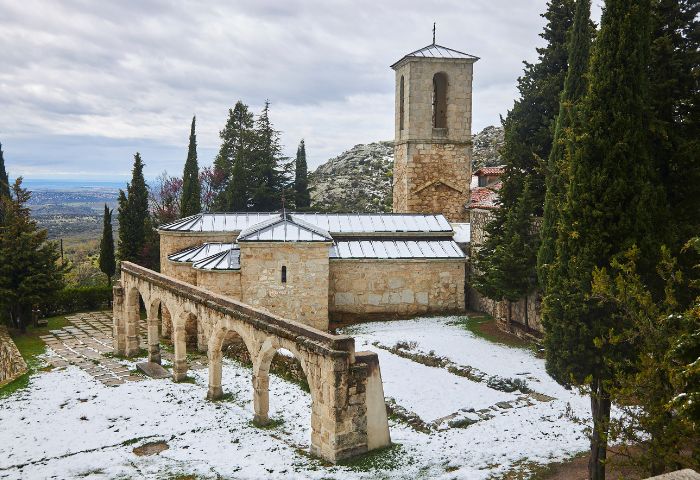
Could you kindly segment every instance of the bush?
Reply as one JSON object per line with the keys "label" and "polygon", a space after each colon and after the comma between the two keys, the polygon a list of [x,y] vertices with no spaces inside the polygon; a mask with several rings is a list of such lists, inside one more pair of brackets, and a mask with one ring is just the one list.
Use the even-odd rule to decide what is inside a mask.
{"label": "bush", "polygon": [[104,309],[109,307],[112,297],[112,288],[108,286],[87,286],[89,287],[66,288],[57,292],[48,299],[40,306],[43,316],[51,316],[68,314],[81,311]]}

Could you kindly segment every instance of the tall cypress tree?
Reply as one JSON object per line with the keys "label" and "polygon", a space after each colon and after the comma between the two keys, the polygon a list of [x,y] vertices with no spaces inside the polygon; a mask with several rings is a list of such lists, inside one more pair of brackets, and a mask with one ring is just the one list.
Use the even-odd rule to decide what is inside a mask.
{"label": "tall cypress tree", "polygon": [[294,183],[296,207],[298,209],[304,209],[310,207],[310,196],[308,186],[308,172],[305,147],[305,141],[302,139],[297,150],[295,165],[295,179]]}
{"label": "tall cypress tree", "polygon": [[149,228],[148,193],[147,186],[143,174],[144,165],[138,152],[134,156],[134,162],[131,183],[127,184],[127,194],[121,189],[119,193],[119,205],[118,209],[119,231],[118,255],[120,260],[125,261],[139,262],[145,244],[147,228]]}
{"label": "tall cypress tree", "polygon": [[4,154],[2,149],[2,144],[0,143],[0,197],[10,198],[10,192],[9,177],[5,167]]}
{"label": "tall cypress tree", "polygon": [[549,274],[549,291],[544,300],[543,322],[545,329],[546,364],[548,372],[561,384],[583,386],[590,395],[593,424],[588,476],[596,480],[604,479],[610,409],[610,390],[618,366],[634,355],[631,345],[617,343],[617,335],[625,328],[611,311],[611,306],[594,301],[591,296],[592,271],[596,268],[604,268],[635,245],[641,250],[640,273],[648,279],[658,257],[659,228],[664,202],[648,139],[648,109],[649,103],[647,69],[649,57],[649,0],[608,0],[602,15],[601,28],[591,53],[589,90],[581,106],[581,133],[572,151],[566,199],[562,207],[560,229],[556,245],[557,257]]}
{"label": "tall cypress tree", "polygon": [[577,0],[575,14],[568,45],[568,69],[561,97],[552,146],[548,159],[545,175],[546,190],[542,225],[540,233],[541,240],[537,260],[539,284],[546,292],[547,284],[547,270],[554,261],[559,210],[564,199],[566,188],[568,162],[567,157],[571,152],[572,142],[575,138],[576,120],[576,109],[586,91],[586,79],[593,29],[590,19],[590,0]]}
{"label": "tall cypress tree", "polygon": [[186,217],[197,214],[201,212],[201,187],[199,181],[199,170],[197,156],[195,127],[196,117],[193,116],[189,141],[188,154],[183,173],[183,183],[181,201],[181,217]]}
{"label": "tall cypress tree", "polygon": [[252,154],[251,171],[251,203],[253,208],[259,211],[272,211],[281,207],[281,194],[284,184],[284,177],[280,169],[280,164],[282,160],[281,149],[279,141],[279,132],[274,129],[269,117],[269,101],[266,101],[263,109],[255,124],[255,142]]}
{"label": "tall cypress tree", "polygon": [[105,203],[103,218],[103,232],[100,244],[99,269],[107,276],[108,285],[111,285],[111,281],[116,272],[115,251],[112,224],[112,212]]}
{"label": "tall cypress tree", "polygon": [[[541,164],[549,155],[552,143],[554,121],[559,108],[559,100],[567,70],[567,32],[571,29],[574,13],[574,0],[551,0],[542,16],[548,20],[544,30],[540,36],[547,41],[547,46],[537,49],[539,57],[537,64],[525,63],[524,75],[518,79],[519,98],[503,123],[504,129],[504,145],[501,152],[505,167],[502,187],[499,191],[500,207],[486,227],[488,237],[481,252],[475,258],[476,288],[487,297],[496,300],[512,298],[514,291],[519,291],[522,297],[531,290],[530,282],[522,283],[520,278],[509,275],[509,267],[488,252],[497,252],[507,258],[517,258],[527,253],[526,263],[520,265],[527,279],[531,279],[536,266],[536,255],[539,239],[538,235],[531,235],[531,225],[507,221],[523,203],[531,206],[530,217],[541,215],[544,198],[544,180]],[[525,251],[511,250],[522,241],[528,242]],[[529,197],[524,203],[523,196],[526,183]]]}

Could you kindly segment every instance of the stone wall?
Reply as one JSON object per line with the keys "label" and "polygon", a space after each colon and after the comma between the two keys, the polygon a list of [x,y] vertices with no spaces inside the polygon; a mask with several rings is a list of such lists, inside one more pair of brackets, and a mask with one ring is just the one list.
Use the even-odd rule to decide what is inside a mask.
{"label": "stone wall", "polygon": [[211,271],[190,269],[196,272],[196,285],[219,294],[228,296],[236,300],[241,300],[241,271]]}
{"label": "stone wall", "polygon": [[[295,243],[241,242],[241,301],[252,306],[261,307],[275,314],[324,330],[328,329],[329,242],[299,242]],[[282,266],[286,266],[286,284],[281,281]]]}
{"label": "stone wall", "polygon": [[0,386],[7,384],[24,374],[27,370],[27,366],[25,361],[11,338],[5,326],[0,326]]}
{"label": "stone wall", "polygon": [[330,262],[329,312],[333,320],[365,320],[373,318],[403,318],[421,314],[460,312],[464,311],[465,260],[376,260],[334,260]]}

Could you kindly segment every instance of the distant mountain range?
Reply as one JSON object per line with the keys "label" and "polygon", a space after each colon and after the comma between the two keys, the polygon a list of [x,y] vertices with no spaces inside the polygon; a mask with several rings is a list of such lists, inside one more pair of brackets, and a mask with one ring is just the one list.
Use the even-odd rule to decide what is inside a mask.
{"label": "distant mountain range", "polygon": [[[393,141],[382,141],[366,144],[360,144],[323,164],[310,174],[309,184],[311,189],[312,209],[322,211],[367,212],[391,212],[392,195]],[[501,164],[499,150],[503,144],[503,128],[490,126],[473,136],[473,150],[472,167],[473,171],[483,166],[492,166]]]}

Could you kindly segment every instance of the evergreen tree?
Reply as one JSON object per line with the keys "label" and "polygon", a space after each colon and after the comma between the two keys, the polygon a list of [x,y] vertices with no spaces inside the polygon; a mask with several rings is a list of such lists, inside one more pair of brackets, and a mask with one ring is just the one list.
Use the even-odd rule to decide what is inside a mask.
{"label": "evergreen tree", "polygon": [[263,109],[255,124],[255,142],[252,154],[250,176],[252,189],[251,194],[251,205],[254,210],[261,211],[272,211],[281,208],[281,195],[285,181],[284,176],[280,169],[283,158],[281,154],[281,147],[279,141],[279,132],[274,129],[269,117],[269,101],[266,101]]}
{"label": "evergreen tree", "polygon": [[196,142],[195,125],[196,117],[193,116],[189,141],[188,154],[183,173],[183,183],[181,201],[181,216],[186,217],[197,214],[201,212],[201,187],[199,181],[199,170],[197,158]]}
{"label": "evergreen tree", "polygon": [[[551,0],[542,16],[548,20],[544,30],[540,36],[547,41],[547,46],[537,49],[539,59],[536,64],[525,63],[524,75],[518,79],[518,88],[520,95],[504,122],[504,144],[501,153],[505,166],[502,188],[498,191],[500,207],[486,228],[488,235],[482,254],[477,256],[475,265],[477,289],[488,298],[499,300],[511,297],[514,291],[520,291],[521,297],[531,289],[529,272],[534,270],[536,265],[536,255],[528,255],[527,262],[528,281],[526,286],[519,278],[508,275],[508,265],[486,254],[497,251],[509,258],[518,258],[523,252],[509,249],[518,245],[524,240],[528,241],[526,252],[537,252],[540,237],[530,234],[530,227],[523,229],[523,225],[507,221],[523,202],[531,206],[530,217],[541,215],[544,196],[544,179],[541,159],[548,157],[552,143],[554,120],[559,108],[559,99],[564,82],[567,68],[567,33],[571,27],[574,13],[574,0]],[[531,198],[524,202],[523,197],[526,182],[529,187],[528,194]]]}
{"label": "evergreen tree", "polygon": [[10,198],[10,192],[9,177],[5,166],[4,155],[2,149],[2,145],[0,142],[0,197]]}
{"label": "evergreen tree", "polygon": [[564,199],[567,177],[567,156],[571,154],[571,142],[575,139],[576,119],[576,108],[586,92],[586,79],[593,28],[590,19],[590,0],[577,0],[573,25],[570,34],[568,46],[568,68],[560,101],[559,112],[557,116],[552,146],[548,159],[545,175],[546,188],[543,219],[540,235],[541,240],[537,260],[539,284],[546,292],[547,282],[546,276],[547,270],[554,260],[557,229],[559,218],[558,212]]}
{"label": "evergreen tree", "polygon": [[107,277],[108,285],[111,285],[111,281],[116,272],[115,252],[112,225],[112,212],[105,203],[103,219],[103,232],[100,244],[99,268]]}
{"label": "evergreen tree", "polygon": [[295,207],[298,209],[306,209],[310,207],[310,197],[308,185],[308,173],[306,157],[305,144],[304,140],[302,139],[297,150],[295,166],[295,179],[294,183],[295,197]]}
{"label": "evergreen tree", "polygon": [[248,106],[239,100],[235,105],[233,109],[229,109],[229,115],[224,129],[219,132],[222,143],[214,163],[215,178],[223,179],[223,185],[213,185],[214,189],[221,192],[213,202],[218,209],[230,211],[237,210],[246,210],[248,205],[249,190],[247,161],[252,153],[254,134],[253,130],[254,124],[253,114],[249,111]]}
{"label": "evergreen tree", "polygon": [[650,279],[659,251],[659,231],[664,203],[648,140],[648,120],[649,0],[608,0],[602,15],[601,27],[592,50],[588,91],[580,107],[582,132],[572,150],[566,199],[561,209],[560,229],[556,244],[556,259],[548,275],[548,293],[544,298],[543,321],[545,329],[546,362],[548,373],[565,386],[573,384],[584,387],[590,396],[593,421],[589,475],[594,480],[604,479],[611,400],[610,393],[619,366],[635,355],[631,345],[616,343],[615,338],[623,328],[608,304],[600,305],[591,298],[591,282],[593,269],[604,267],[635,245],[641,250],[640,274],[645,282]]}
{"label": "evergreen tree", "polygon": [[138,152],[134,155],[134,163],[131,183],[127,184],[127,194],[121,189],[119,193],[118,208],[119,231],[118,256],[121,261],[128,261],[140,263],[140,258],[145,244],[149,218],[148,205],[148,189],[143,174],[144,165]]}
{"label": "evergreen tree", "polygon": [[7,312],[14,326],[24,331],[31,318],[33,306],[41,303],[63,287],[63,277],[68,267],[59,264],[60,253],[56,242],[47,242],[47,231],[38,228],[36,222],[30,218],[30,209],[26,206],[32,194],[21,186],[22,179],[18,178],[12,186],[10,198],[3,196],[0,200],[4,206],[5,217],[4,222],[0,227],[0,307]]}

